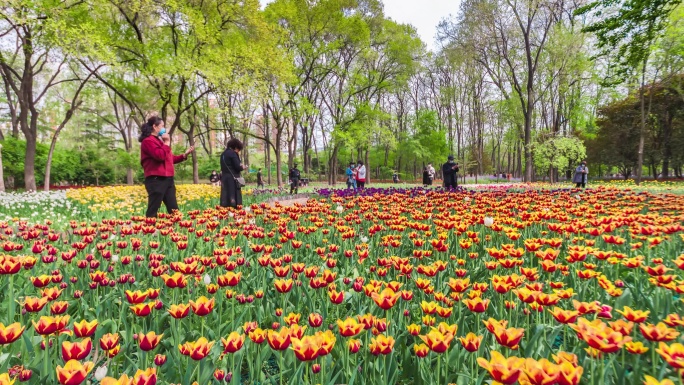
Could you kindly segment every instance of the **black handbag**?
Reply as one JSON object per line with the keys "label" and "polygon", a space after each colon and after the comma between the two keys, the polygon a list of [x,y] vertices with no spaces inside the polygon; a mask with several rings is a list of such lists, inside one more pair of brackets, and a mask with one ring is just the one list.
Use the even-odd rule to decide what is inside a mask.
{"label": "black handbag", "polygon": [[246,182],[244,178],[242,177],[235,177],[235,176],[230,169],[227,164],[226,164],[222,153],[221,160],[226,167],[229,172],[234,179],[236,183],[239,188],[246,186]]}

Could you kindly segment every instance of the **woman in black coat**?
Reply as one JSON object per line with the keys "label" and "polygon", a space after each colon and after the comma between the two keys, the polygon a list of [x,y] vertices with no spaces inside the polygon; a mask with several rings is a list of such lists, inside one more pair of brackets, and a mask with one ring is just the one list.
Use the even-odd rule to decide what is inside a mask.
{"label": "woman in black coat", "polygon": [[431,183],[430,174],[428,167],[427,166],[424,168],[423,175],[423,183],[424,187],[428,187]]}
{"label": "woman in black coat", "polygon": [[242,165],[239,155],[243,148],[243,144],[238,139],[234,138],[228,141],[226,150],[222,153],[221,158],[222,184],[220,202],[221,207],[231,207],[236,208],[242,204],[242,199],[241,188],[235,179],[241,176],[241,172],[247,168],[247,165]]}

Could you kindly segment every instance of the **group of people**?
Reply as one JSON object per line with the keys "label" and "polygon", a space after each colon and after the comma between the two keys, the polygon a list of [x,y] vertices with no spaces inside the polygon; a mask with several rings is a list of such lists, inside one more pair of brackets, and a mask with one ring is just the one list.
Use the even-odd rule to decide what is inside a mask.
{"label": "group of people", "polygon": [[[178,208],[174,178],[174,164],[185,161],[194,150],[193,146],[188,147],[185,152],[179,155],[174,155],[171,150],[171,139],[164,126],[164,120],[154,115],[142,126],[139,141],[141,145],[141,164],[144,170],[145,186],[148,196],[147,217],[156,217],[163,202],[169,214]],[[221,174],[215,171],[210,175],[210,182],[221,186],[220,203],[221,207],[231,207],[236,208],[242,204],[241,188],[246,184],[241,175],[242,171],[248,169],[248,165],[242,163],[239,155],[244,146],[236,137],[228,141],[225,151],[221,154],[220,163]],[[363,162],[359,160],[356,164],[350,163],[346,171],[348,189],[364,189],[368,172]],[[459,164],[454,161],[454,157],[450,155],[447,162],[442,166],[444,188],[453,189],[458,185]],[[588,171],[585,161],[576,168],[573,180],[577,187],[586,187]],[[291,187],[290,194],[297,193],[301,178],[301,174],[296,163],[289,173]],[[423,183],[427,186],[432,185],[437,173],[432,165],[428,163],[423,173]],[[257,185],[263,187],[263,181],[260,168],[257,174]],[[399,180],[396,173],[394,179]]]}
{"label": "group of people", "polygon": [[[141,145],[141,162],[144,172],[145,180],[144,184],[148,195],[148,206],[146,212],[146,217],[156,217],[163,202],[167,210],[170,213],[178,209],[174,179],[174,164],[187,160],[189,155],[195,150],[191,145],[182,155],[174,155],[171,150],[171,139],[164,126],[164,121],[159,117],[155,116],[150,118],[142,126],[139,141]],[[209,180],[215,184],[220,183],[221,188],[220,203],[221,207],[237,207],[242,204],[242,198],[241,189],[244,185],[244,180],[241,176],[241,172],[249,167],[242,163],[239,155],[244,146],[240,140],[234,138],[228,141],[226,150],[221,154],[220,161],[221,173],[213,172]]]}
{"label": "group of people", "polygon": [[352,189],[356,190],[365,188],[367,173],[366,167],[362,161],[358,161],[357,165],[356,163],[351,162],[346,170],[347,184],[347,189]]}
{"label": "group of people", "polygon": [[[455,189],[458,184],[458,173],[460,169],[458,163],[454,161],[454,155],[449,155],[445,164],[443,165],[441,170],[443,179],[443,187],[449,189]],[[432,163],[428,163],[424,168],[423,173],[423,185],[426,187],[432,186],[437,175],[435,169],[432,165]]]}

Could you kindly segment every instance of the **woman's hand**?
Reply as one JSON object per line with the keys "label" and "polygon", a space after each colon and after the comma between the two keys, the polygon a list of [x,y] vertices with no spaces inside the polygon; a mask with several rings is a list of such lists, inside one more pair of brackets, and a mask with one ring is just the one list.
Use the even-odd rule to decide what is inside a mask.
{"label": "woman's hand", "polygon": [[184,155],[187,156],[195,150],[194,146],[191,146],[185,151]]}
{"label": "woman's hand", "polygon": [[164,133],[166,134],[161,135],[161,138],[164,144],[169,145],[170,145],[170,135],[168,133]]}

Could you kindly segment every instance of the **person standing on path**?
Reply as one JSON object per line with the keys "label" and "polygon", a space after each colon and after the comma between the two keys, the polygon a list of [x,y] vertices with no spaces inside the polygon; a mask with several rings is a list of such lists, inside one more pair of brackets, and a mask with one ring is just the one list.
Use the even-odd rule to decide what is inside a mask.
{"label": "person standing on path", "polygon": [[364,189],[366,180],[366,168],[363,162],[362,161],[358,161],[356,181],[357,181],[357,185],[359,189]]}
{"label": "person standing on path", "polygon": [[449,189],[453,189],[457,188],[457,182],[459,167],[458,163],[455,163],[453,155],[448,155],[448,162],[442,166],[443,179],[444,183],[444,188]]}
{"label": "person standing on path", "polygon": [[430,167],[426,166],[423,171],[423,186],[426,188],[431,185],[431,182],[429,168]]}
{"label": "person standing on path", "polygon": [[219,186],[220,182],[220,177],[216,170],[213,170],[209,178],[210,181],[213,186]]}
{"label": "person standing on path", "polygon": [[241,185],[236,178],[241,178],[241,172],[249,167],[246,165],[242,165],[239,154],[244,147],[241,141],[236,138],[233,138],[228,141],[226,150],[222,153],[221,158],[222,184],[220,200],[221,207],[229,207],[236,208],[242,205]]}
{"label": "person standing on path", "polygon": [[178,209],[174,179],[174,164],[187,160],[188,155],[194,151],[194,147],[190,146],[181,156],[172,154],[170,137],[164,126],[164,121],[155,115],[142,125],[139,140],[141,147],[140,161],[144,171],[145,180],[144,184],[148,195],[148,205],[145,216],[156,218],[159,209],[163,201],[169,214]]}
{"label": "person standing on path", "polygon": [[264,184],[263,181],[261,168],[259,168],[257,174],[256,179],[257,177],[257,188],[264,188]]}
{"label": "person standing on path", "polygon": [[350,163],[348,167],[345,172],[347,177],[347,189],[352,189],[356,190],[356,181],[354,171],[355,167],[354,163]]}
{"label": "person standing on path", "polygon": [[572,182],[576,184],[576,188],[581,188],[579,187],[585,188],[586,186],[588,174],[588,168],[586,164],[586,161],[584,161],[576,168],[574,177]]}
{"label": "person standing on path", "polygon": [[298,167],[298,163],[294,163],[294,167],[290,170],[289,175],[290,180],[291,184],[290,194],[297,194],[300,181],[300,172],[297,167]]}
{"label": "person standing on path", "polygon": [[428,167],[427,165],[429,176],[429,185],[432,186],[433,182],[435,179],[436,174],[436,170],[434,168],[431,163],[428,163]]}

